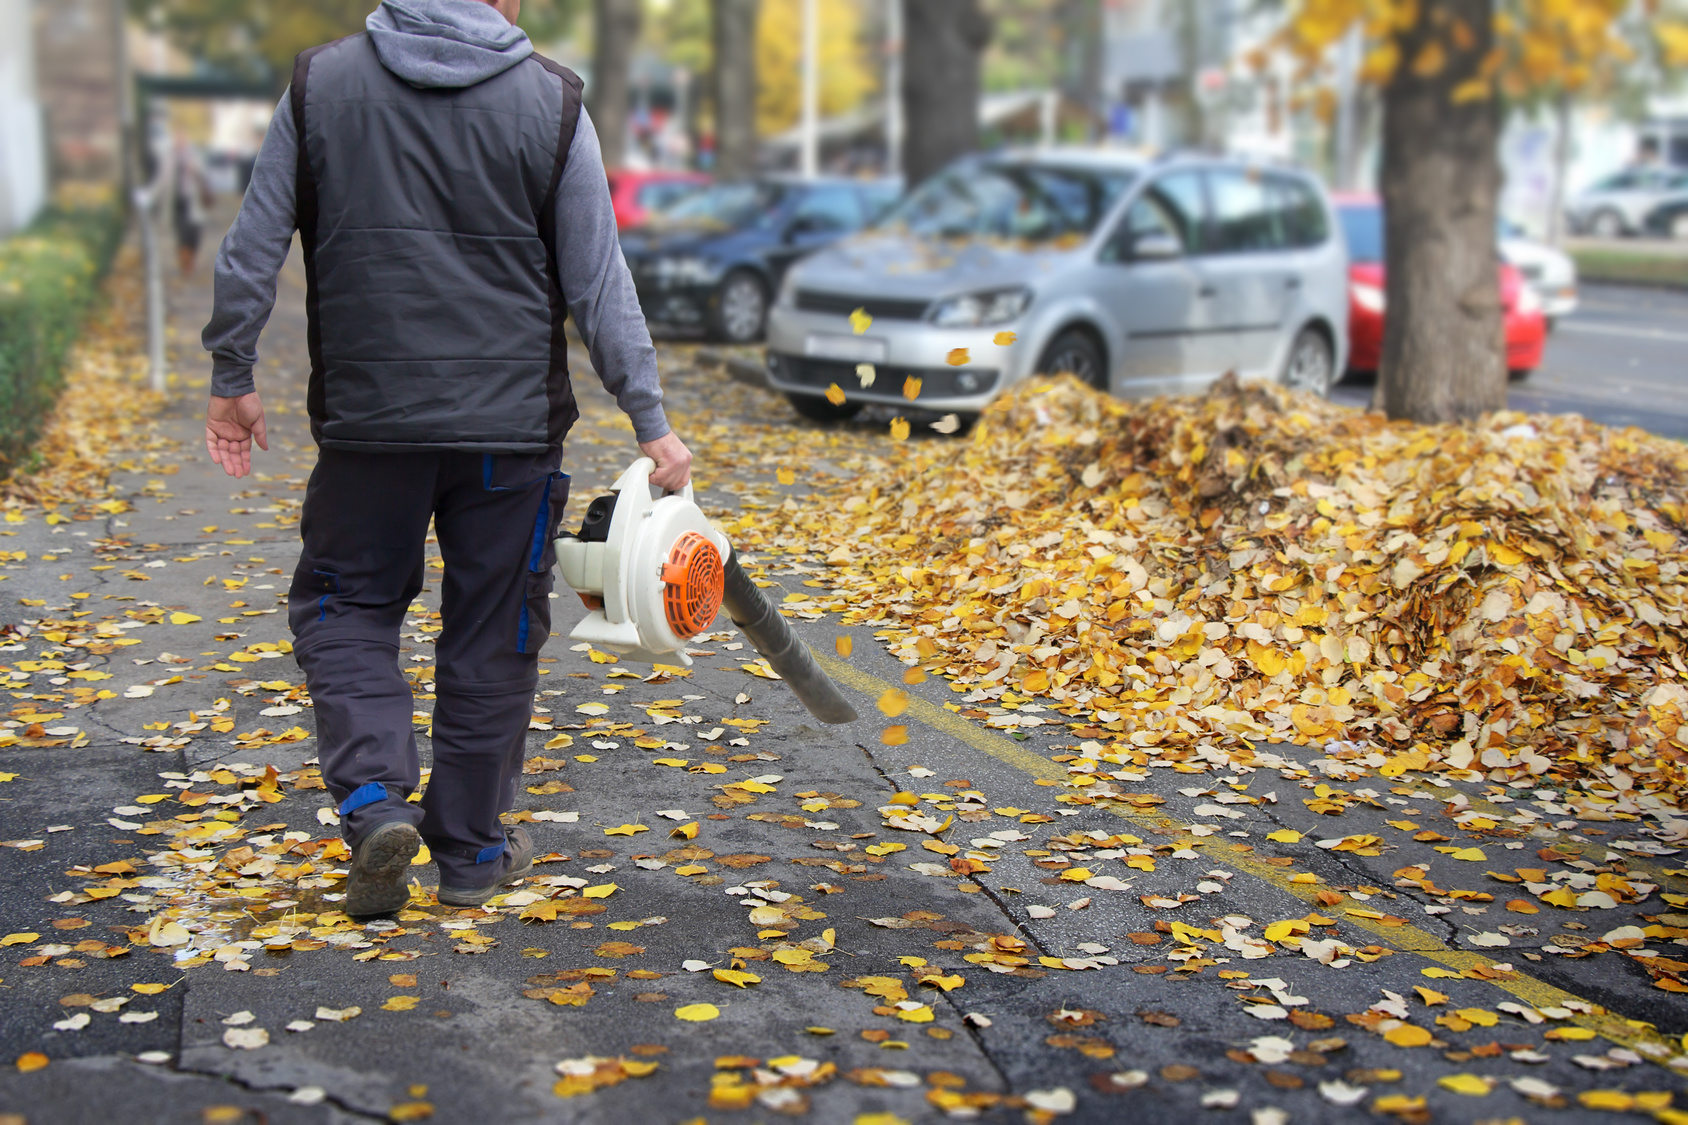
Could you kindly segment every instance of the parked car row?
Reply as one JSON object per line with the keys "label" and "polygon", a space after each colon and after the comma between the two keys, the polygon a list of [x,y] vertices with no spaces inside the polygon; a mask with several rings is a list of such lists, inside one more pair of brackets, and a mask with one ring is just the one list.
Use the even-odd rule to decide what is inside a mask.
{"label": "parked car row", "polygon": [[1638,166],[1625,169],[1596,183],[1576,196],[1566,207],[1566,217],[1573,232],[1609,239],[1645,234],[1673,237],[1688,237],[1688,169],[1654,166]]}
{"label": "parked car row", "polygon": [[[1385,300],[1382,211],[1375,196],[1331,196],[1305,171],[1218,157],[1179,156],[1150,160],[1117,152],[1059,149],[967,156],[905,195],[894,181],[774,178],[673,188],[682,195],[623,233],[622,247],[648,319],[741,343],[766,337],[768,379],[803,415],[823,421],[850,417],[872,402],[909,409],[905,386],[918,379],[917,407],[937,412],[975,415],[1001,391],[1035,373],[1069,373],[1126,398],[1198,390],[1230,371],[1323,395],[1348,370],[1375,370],[1380,358]],[[1505,310],[1508,367],[1517,377],[1539,364],[1548,325],[1576,305],[1576,273],[1568,258],[1503,226],[1497,241],[1497,281]]]}

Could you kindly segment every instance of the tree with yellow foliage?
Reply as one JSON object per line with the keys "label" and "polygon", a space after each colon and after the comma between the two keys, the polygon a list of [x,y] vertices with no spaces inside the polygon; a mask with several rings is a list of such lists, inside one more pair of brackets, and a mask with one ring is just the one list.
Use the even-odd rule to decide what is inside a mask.
{"label": "tree with yellow foliage", "polygon": [[1505,407],[1507,381],[1495,235],[1500,174],[1497,151],[1502,101],[1593,91],[1618,68],[1675,66],[1688,62],[1688,25],[1664,11],[1659,0],[1300,0],[1278,41],[1304,62],[1304,79],[1317,78],[1341,38],[1357,25],[1369,45],[1360,78],[1381,88],[1384,113],[1381,180],[1385,214],[1387,307],[1378,396],[1391,417],[1433,422],[1463,419]]}
{"label": "tree with yellow foliage", "polygon": [[[801,103],[802,0],[763,0],[756,35],[756,70],[758,81],[756,108],[758,132],[765,136],[790,128],[798,119]],[[864,40],[864,0],[819,0],[817,7],[820,24],[819,79],[819,107],[822,117],[840,115],[856,108],[878,87],[877,72],[869,45]]]}

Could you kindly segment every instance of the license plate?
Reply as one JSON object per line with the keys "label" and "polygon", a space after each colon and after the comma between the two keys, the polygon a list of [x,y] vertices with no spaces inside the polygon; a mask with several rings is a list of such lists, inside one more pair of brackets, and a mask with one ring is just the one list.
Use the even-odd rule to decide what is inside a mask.
{"label": "license plate", "polygon": [[805,338],[804,355],[820,358],[858,362],[882,363],[887,359],[888,348],[885,340],[867,337],[836,335],[810,334]]}

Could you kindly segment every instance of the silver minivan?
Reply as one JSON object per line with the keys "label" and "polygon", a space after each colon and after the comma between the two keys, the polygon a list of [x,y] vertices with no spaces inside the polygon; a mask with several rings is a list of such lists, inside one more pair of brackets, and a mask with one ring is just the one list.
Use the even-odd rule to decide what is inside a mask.
{"label": "silver minivan", "polygon": [[[1035,373],[1069,372],[1118,396],[1137,397],[1199,390],[1228,371],[1325,394],[1347,360],[1347,255],[1325,193],[1315,178],[1297,170],[1218,158],[1175,157],[1155,162],[1108,151],[1055,149],[968,157],[948,167],[907,195],[875,225],[806,259],[787,272],[767,324],[768,380],[805,416],[825,421],[850,417],[868,403],[974,415],[1003,390]],[[845,394],[841,405],[825,397],[834,384]]]}

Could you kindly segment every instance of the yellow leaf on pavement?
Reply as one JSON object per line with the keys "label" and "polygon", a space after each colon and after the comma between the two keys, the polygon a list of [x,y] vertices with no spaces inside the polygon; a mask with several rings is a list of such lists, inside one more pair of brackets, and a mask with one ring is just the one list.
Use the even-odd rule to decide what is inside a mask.
{"label": "yellow leaf on pavement", "polygon": [[650,829],[646,825],[629,823],[613,828],[604,830],[605,836],[626,836],[630,837]]}
{"label": "yellow leaf on pavement", "polygon": [[762,978],[756,974],[747,971],[727,969],[715,969],[712,974],[714,979],[733,985],[742,989],[749,985],[760,983]]}
{"label": "yellow leaf on pavement", "polygon": [[1409,1048],[1427,1045],[1433,1037],[1428,1029],[1412,1024],[1402,1024],[1384,1033],[1385,1040],[1398,1047]]}
{"label": "yellow leaf on pavement", "polygon": [[720,1011],[715,1005],[707,1003],[696,1003],[683,1006],[675,1010],[675,1016],[682,1021],[691,1022],[703,1022],[715,1019],[720,1015]]}
{"label": "yellow leaf on pavement", "polygon": [[620,888],[617,883],[589,886],[580,892],[583,897],[591,899],[598,899],[607,898]]}

